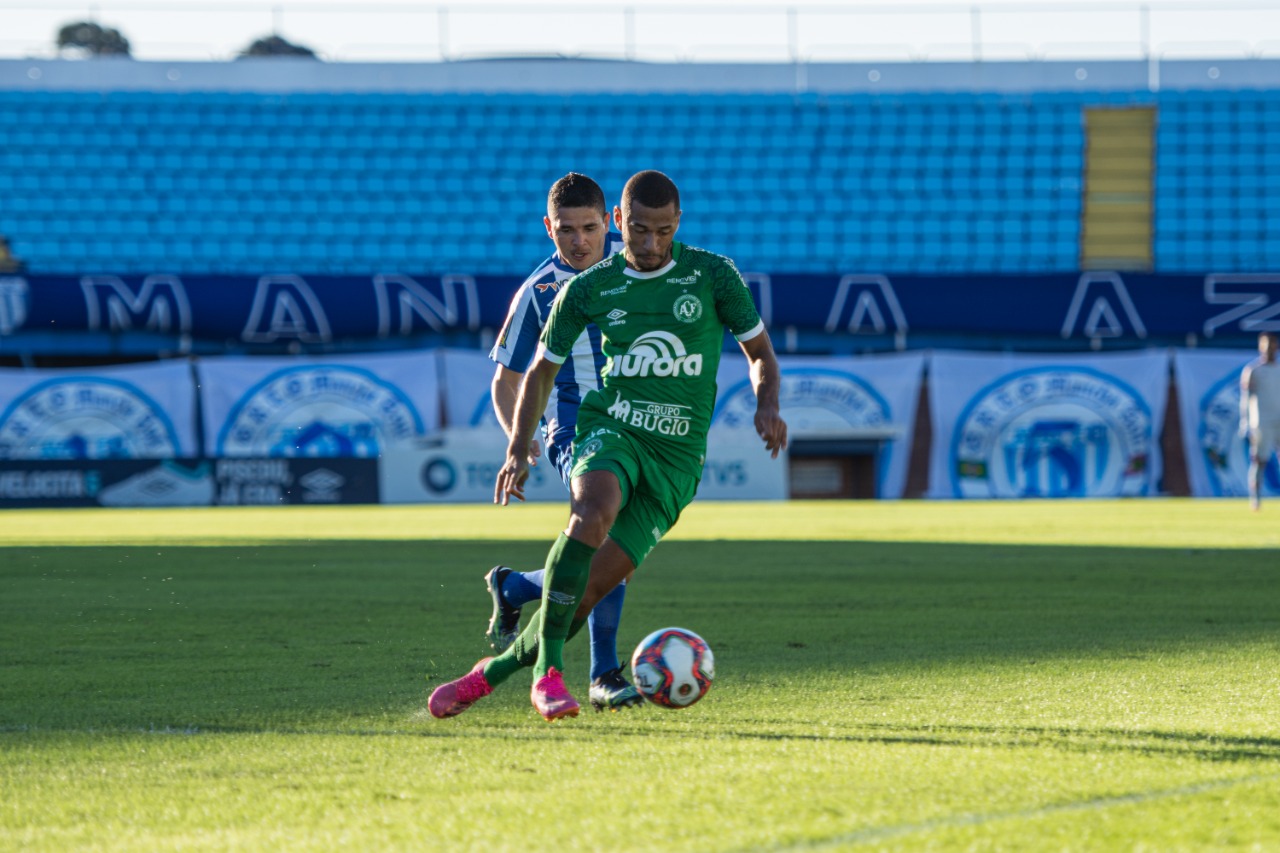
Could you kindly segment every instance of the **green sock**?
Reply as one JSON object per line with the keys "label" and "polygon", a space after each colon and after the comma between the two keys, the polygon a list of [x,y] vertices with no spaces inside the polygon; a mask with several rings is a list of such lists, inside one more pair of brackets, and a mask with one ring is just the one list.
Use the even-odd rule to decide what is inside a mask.
{"label": "green sock", "polygon": [[597,549],[573,539],[562,533],[552,547],[547,560],[544,582],[540,640],[534,671],[535,678],[543,677],[552,666],[563,673],[563,648],[588,581],[591,559]]}
{"label": "green sock", "polygon": [[542,610],[538,610],[529,620],[525,628],[510,647],[487,664],[484,670],[485,678],[491,687],[495,687],[523,668],[531,667],[537,661]]}
{"label": "green sock", "polygon": [[[495,687],[520,670],[534,665],[537,660],[540,646],[539,637],[541,625],[541,609],[530,620],[515,642],[502,654],[494,658],[485,668],[485,676],[490,686]],[[566,640],[572,639],[587,623],[588,619],[574,619],[570,625]]]}

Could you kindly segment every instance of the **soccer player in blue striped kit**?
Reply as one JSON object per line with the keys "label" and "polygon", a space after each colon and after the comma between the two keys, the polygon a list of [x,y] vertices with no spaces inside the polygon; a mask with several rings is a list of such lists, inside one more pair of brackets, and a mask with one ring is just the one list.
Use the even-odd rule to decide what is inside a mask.
{"label": "soccer player in blue striped kit", "polygon": [[[497,365],[492,384],[493,408],[504,431],[511,436],[520,383],[535,354],[553,302],[564,281],[622,249],[622,236],[610,230],[604,193],[595,181],[584,175],[571,172],[555,182],[549,190],[544,226],[557,249],[523,283],[513,298],[499,337],[489,356]],[[580,336],[558,374],[542,419],[542,446],[535,440],[531,447],[531,464],[542,454],[568,486],[578,406],[589,391],[601,388],[600,373],[604,366],[600,330],[592,325]],[[625,581],[597,603],[588,620],[591,656],[589,701],[596,710],[616,709],[641,703],[641,696],[625,678],[617,656],[617,634],[626,591]],[[516,639],[522,605],[541,600],[545,569],[523,574],[501,565],[490,570],[485,579],[493,600],[493,611],[486,636],[494,652],[502,652]]]}

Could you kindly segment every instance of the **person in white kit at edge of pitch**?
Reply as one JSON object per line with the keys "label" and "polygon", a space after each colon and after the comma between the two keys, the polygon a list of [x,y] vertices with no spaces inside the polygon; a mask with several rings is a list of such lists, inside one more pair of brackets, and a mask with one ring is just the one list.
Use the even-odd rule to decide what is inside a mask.
{"label": "person in white kit at edge of pitch", "polygon": [[1261,506],[1262,480],[1266,465],[1272,454],[1280,449],[1280,362],[1276,362],[1279,338],[1274,332],[1262,332],[1258,339],[1259,357],[1243,368],[1241,378],[1240,434],[1248,437],[1250,444],[1250,465],[1248,475],[1248,485],[1251,509],[1258,511]]}

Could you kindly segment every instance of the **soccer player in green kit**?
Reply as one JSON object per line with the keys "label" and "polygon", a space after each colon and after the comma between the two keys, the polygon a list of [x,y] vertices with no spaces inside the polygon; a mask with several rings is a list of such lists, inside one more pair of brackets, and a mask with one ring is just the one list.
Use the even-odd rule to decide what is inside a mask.
{"label": "soccer player in green kit", "polygon": [[[548,553],[541,616],[531,620],[519,638],[500,656],[482,659],[464,676],[436,687],[427,704],[435,717],[457,716],[521,668],[533,666],[532,704],[547,721],[578,715],[579,705],[563,685],[563,645],[582,626],[595,603],[639,565],[693,499],[702,471],[725,327],[734,335],[749,361],[752,386],[757,398],[755,428],[774,458],[787,445],[787,428],[778,411],[779,369],[773,347],[743,280],[730,259],[674,241],[681,214],[676,184],[659,171],[643,171],[631,177],[613,214],[624,241],[624,250],[569,280],[554,304],[535,360],[522,382],[506,458],[495,484],[495,502],[506,505],[510,498],[523,499],[528,470],[528,448],[558,369],[588,321],[600,327],[607,362],[602,390],[590,392],[581,405],[574,443],[570,521]],[[620,548],[626,560],[592,560],[602,548]]]}

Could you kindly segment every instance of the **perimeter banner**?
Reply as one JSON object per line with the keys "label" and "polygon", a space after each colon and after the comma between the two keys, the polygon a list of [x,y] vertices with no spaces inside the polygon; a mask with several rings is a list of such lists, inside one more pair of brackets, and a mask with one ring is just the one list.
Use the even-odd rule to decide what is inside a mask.
{"label": "perimeter banner", "polygon": [[0,369],[0,459],[55,460],[148,459],[196,457],[195,394],[189,363],[184,359],[165,362],[120,366],[67,369]]}
{"label": "perimeter banner", "polygon": [[[1248,495],[1247,478],[1249,463],[1248,440],[1240,434],[1240,382],[1242,369],[1259,355],[1257,351],[1239,350],[1219,351],[1177,350],[1174,359],[1181,425],[1191,491],[1195,497],[1227,497]],[[1280,467],[1273,455],[1265,470],[1263,484],[1264,495],[1280,495]]]}
{"label": "perimeter banner", "polygon": [[444,426],[459,428],[486,428],[502,432],[493,410],[491,386],[496,367],[483,350],[454,349],[439,349],[440,367],[444,391]]}
{"label": "perimeter banner", "polygon": [[1158,440],[1167,402],[1169,357],[1165,351],[1096,355],[991,355],[939,351],[932,356],[929,387],[933,432],[929,496],[936,498],[1038,498],[1146,496],[1155,493],[1163,469]]}
{"label": "perimeter banner", "polygon": [[378,503],[378,460],[317,458],[293,459],[238,458],[212,460],[208,459],[0,460],[0,508],[109,507],[154,507],[232,505],[331,504]]}
{"label": "perimeter banner", "polygon": [[420,351],[408,354],[368,355],[324,359],[299,357],[209,358],[199,362],[206,455],[217,457],[285,457],[374,458],[390,443],[421,437],[440,426],[439,382],[434,351]]}
{"label": "perimeter banner", "polygon": [[[792,443],[808,439],[869,441],[879,447],[877,463],[878,497],[899,499],[904,491],[925,358],[921,353],[849,357],[778,357],[781,371],[780,406]],[[712,427],[746,431],[754,437],[755,396],[749,380],[747,361],[735,354],[725,354],[717,378],[719,393]]]}
{"label": "perimeter banner", "polygon": [[[505,458],[507,441],[500,429],[463,429],[447,429],[421,440],[388,445],[379,461],[380,500],[384,503],[492,503],[497,474]],[[773,460],[753,432],[745,434],[743,430],[723,430],[713,427],[709,437],[708,452],[697,496],[704,500],[784,500],[788,493],[785,455]],[[544,460],[532,468],[524,490],[526,501],[568,502],[568,491],[555,470]]]}

